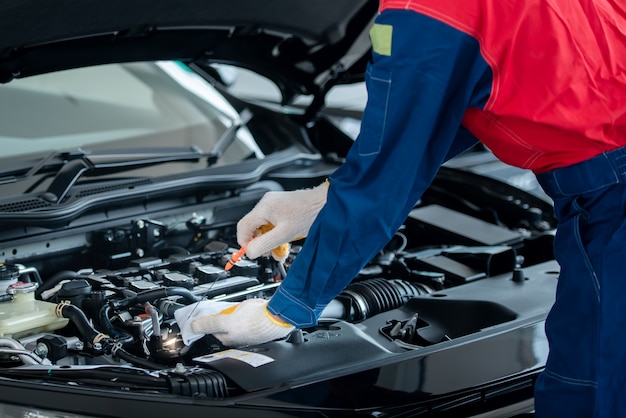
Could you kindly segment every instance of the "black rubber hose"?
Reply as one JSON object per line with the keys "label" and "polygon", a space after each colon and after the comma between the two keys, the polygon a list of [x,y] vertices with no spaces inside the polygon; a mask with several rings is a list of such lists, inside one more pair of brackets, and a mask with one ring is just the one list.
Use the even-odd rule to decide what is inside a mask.
{"label": "black rubber hose", "polygon": [[195,295],[188,289],[180,287],[169,287],[165,288],[162,288],[144,291],[134,296],[117,302],[113,302],[115,309],[126,309],[131,306],[172,296],[181,296],[183,300],[189,304],[202,300],[203,299]]}
{"label": "black rubber hose", "polygon": [[111,322],[109,318],[109,314],[112,308],[108,305],[104,305],[101,309],[99,313],[99,322],[101,327],[112,336],[116,336],[116,342],[120,342],[124,344],[134,341],[133,337],[116,329]]}
{"label": "black rubber hose", "polygon": [[379,278],[376,278],[350,284],[338,297],[333,300],[321,314],[321,318],[331,318],[342,319],[352,321],[360,321],[370,317],[399,307],[411,298],[424,293],[417,285],[407,281],[401,280],[390,280]]}
{"label": "black rubber hose", "polygon": [[55,274],[51,277],[43,282],[35,291],[35,295],[36,299],[41,299],[41,294],[45,291],[51,289],[59,283],[64,280],[73,280],[79,275],[76,271],[61,271]]}
{"label": "black rubber hose", "polygon": [[185,305],[169,300],[162,300],[159,304],[158,309],[165,317],[169,318],[173,318],[174,316],[174,312],[179,309],[184,307]]}
{"label": "black rubber hose", "polygon": [[92,327],[83,311],[79,308],[73,305],[61,303],[57,305],[57,315],[70,320],[74,324],[83,340],[91,344],[103,339],[109,338],[109,337],[101,333]]}
{"label": "black rubber hose", "polygon": [[135,366],[147,369],[154,370],[160,370],[164,368],[164,366],[160,364],[151,361],[134,355],[130,353],[125,350],[120,348],[114,352],[114,355],[127,362]]}

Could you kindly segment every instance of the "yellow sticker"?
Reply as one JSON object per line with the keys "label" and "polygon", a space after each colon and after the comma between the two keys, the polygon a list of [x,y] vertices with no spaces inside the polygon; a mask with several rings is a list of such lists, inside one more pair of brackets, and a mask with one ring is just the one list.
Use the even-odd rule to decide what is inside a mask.
{"label": "yellow sticker", "polygon": [[372,44],[373,51],[381,55],[391,56],[393,26],[384,24],[379,24],[375,23],[370,31],[370,36]]}

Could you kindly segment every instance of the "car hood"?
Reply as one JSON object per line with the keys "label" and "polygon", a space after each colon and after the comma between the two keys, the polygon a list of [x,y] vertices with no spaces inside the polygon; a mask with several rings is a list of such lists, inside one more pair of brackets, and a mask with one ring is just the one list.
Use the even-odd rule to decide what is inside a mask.
{"label": "car hood", "polygon": [[377,2],[370,0],[265,0],[198,1],[194,0],[112,0],[105,2],[26,0],[18,2],[4,2],[0,7],[0,82],[42,73],[104,63],[146,60],[178,59],[204,67],[211,63],[226,63],[248,68],[273,80],[282,91],[285,103],[298,94],[316,94],[327,89],[330,85],[360,79],[369,50],[368,29],[377,12]]}

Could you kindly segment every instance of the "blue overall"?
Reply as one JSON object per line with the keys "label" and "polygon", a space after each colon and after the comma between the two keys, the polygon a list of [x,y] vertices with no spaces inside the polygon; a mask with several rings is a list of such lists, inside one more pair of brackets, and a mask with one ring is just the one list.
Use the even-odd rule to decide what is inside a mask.
{"label": "blue overall", "polygon": [[546,370],[537,381],[535,402],[538,417],[626,417],[626,266],[626,148],[621,148],[580,163],[536,176],[546,193],[554,199],[558,225],[558,231],[555,238],[555,255],[561,266],[556,301],[548,317],[546,328],[550,349]]}

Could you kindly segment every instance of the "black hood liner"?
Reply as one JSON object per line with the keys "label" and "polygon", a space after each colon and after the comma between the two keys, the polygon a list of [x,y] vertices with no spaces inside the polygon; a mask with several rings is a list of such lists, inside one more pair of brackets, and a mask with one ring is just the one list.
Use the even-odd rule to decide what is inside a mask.
{"label": "black hood liner", "polygon": [[[327,56],[337,57],[343,55],[377,13],[377,1],[367,0],[229,0],[225,1],[203,0],[120,0],[97,1],[90,0],[21,0],[0,2],[0,83],[11,79],[68,68],[112,62],[164,59],[178,59],[190,61],[201,61],[206,59],[243,65],[253,69],[258,65],[266,68],[266,72],[283,72],[282,78],[302,77],[300,84],[306,85],[328,68],[302,65],[302,59],[328,49]],[[276,53],[269,46],[278,45],[278,40],[288,40],[291,58],[279,57],[283,61],[268,70],[267,62],[276,59]],[[243,40],[251,52],[257,42],[262,52],[250,57],[237,51]],[[215,49],[230,50],[225,59],[215,55]],[[311,90],[310,85],[303,90]]]}
{"label": "black hood liner", "polygon": [[307,38],[335,43],[343,36],[346,23],[368,0],[234,0],[218,1],[196,0],[115,0],[100,1],[88,0],[20,0],[1,2],[0,7],[0,50],[36,44],[55,40],[153,26],[171,27],[182,26],[244,26],[255,25],[272,28]]}

